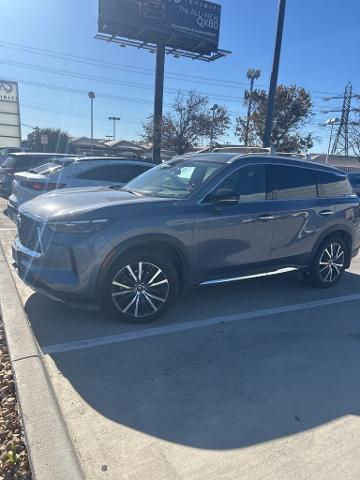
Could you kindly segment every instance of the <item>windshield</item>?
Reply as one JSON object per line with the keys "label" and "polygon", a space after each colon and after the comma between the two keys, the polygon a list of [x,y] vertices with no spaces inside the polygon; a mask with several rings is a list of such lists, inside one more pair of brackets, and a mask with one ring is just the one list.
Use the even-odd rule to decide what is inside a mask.
{"label": "windshield", "polygon": [[127,184],[124,190],[128,190],[144,196],[151,196],[171,198],[186,198],[196,191],[207,181],[217,173],[225,165],[220,163],[190,160],[180,160],[169,163],[162,164],[144,173]]}

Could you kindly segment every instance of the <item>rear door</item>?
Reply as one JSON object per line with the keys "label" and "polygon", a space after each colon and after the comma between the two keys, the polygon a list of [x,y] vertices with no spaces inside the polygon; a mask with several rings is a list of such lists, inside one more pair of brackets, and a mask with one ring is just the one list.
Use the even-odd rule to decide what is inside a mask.
{"label": "rear door", "polygon": [[276,222],[271,254],[271,266],[299,266],[306,265],[320,232],[329,225],[329,217],[334,213],[328,208],[329,202],[326,198],[318,198],[317,181],[314,170],[296,166],[270,165],[270,176],[274,198],[276,202]]}
{"label": "rear door", "polygon": [[[275,207],[267,188],[267,167],[263,164],[244,165],[233,172],[214,189],[197,207],[195,222],[195,278],[199,282],[230,278],[248,274],[266,271],[268,265],[275,222]],[[230,205],[223,205],[219,208],[215,208],[214,204],[209,199],[219,191],[233,191],[235,196],[239,197],[238,203]]]}

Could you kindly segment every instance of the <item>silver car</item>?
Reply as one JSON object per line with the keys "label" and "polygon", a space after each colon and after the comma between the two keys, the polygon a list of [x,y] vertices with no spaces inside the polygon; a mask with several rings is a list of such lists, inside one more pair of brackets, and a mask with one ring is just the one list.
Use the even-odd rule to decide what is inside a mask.
{"label": "silver car", "polygon": [[117,185],[121,187],[137,176],[151,168],[154,165],[149,162],[145,162],[122,157],[81,157],[79,158],[64,158],[56,160],[33,169],[27,172],[16,173],[11,196],[9,197],[7,211],[8,216],[15,221],[19,206],[37,196],[53,190],[67,188],[97,186],[112,186]]}

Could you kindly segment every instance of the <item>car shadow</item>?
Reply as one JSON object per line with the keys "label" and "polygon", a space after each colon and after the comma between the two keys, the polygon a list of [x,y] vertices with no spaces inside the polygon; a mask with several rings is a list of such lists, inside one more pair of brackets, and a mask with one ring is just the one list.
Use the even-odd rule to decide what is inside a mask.
{"label": "car shadow", "polygon": [[[356,313],[360,300],[314,309],[276,314],[160,336],[50,355],[57,368],[84,402],[103,416],[117,423],[167,441],[196,448],[212,450],[226,450],[250,446],[309,430],[348,415],[359,415],[360,381],[358,367],[360,363],[360,320]],[[191,320],[200,318],[207,301],[206,313],[216,315],[219,302],[224,313],[251,311],[256,306],[263,309],[282,304],[295,303],[302,298],[307,302],[357,293],[360,289],[360,276],[347,272],[341,284],[331,290],[313,290],[292,274],[274,279],[254,280],[230,286],[196,290],[189,294],[166,320],[161,320],[156,326],[178,321],[178,317],[185,315]],[[121,333],[135,328],[117,324],[116,320],[95,312],[77,312],[33,294],[26,303],[26,310],[35,334],[41,346],[82,338]]]}

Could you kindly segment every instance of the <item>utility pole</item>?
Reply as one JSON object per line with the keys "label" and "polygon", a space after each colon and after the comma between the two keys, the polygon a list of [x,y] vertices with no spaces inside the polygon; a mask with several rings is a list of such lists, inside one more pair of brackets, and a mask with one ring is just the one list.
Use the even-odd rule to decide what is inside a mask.
{"label": "utility pole", "polygon": [[219,105],[215,104],[209,109],[212,111],[212,119],[210,135],[210,148],[212,149],[214,146],[214,135],[215,117],[216,113],[219,109]]}
{"label": "utility pole", "polygon": [[157,164],[161,162],[161,153],[162,131],[163,109],[164,80],[165,66],[165,57],[166,49],[164,44],[158,44],[156,52],[156,68],[155,89],[154,112],[153,142],[153,162]]}
{"label": "utility pole", "polygon": [[111,116],[107,118],[112,121],[113,121],[113,140],[116,140],[116,122],[121,120],[121,118],[119,117]]}
{"label": "utility pole", "polygon": [[89,99],[90,97],[91,105],[91,150],[93,153],[93,146],[94,134],[93,136],[94,130],[94,117],[93,106],[93,102],[95,98],[95,93],[92,91],[91,90],[88,94]]}
{"label": "utility pole", "polygon": [[247,77],[250,81],[250,89],[249,91],[245,91],[245,101],[247,101],[248,105],[247,119],[245,135],[245,146],[248,146],[249,129],[250,125],[250,119],[251,113],[252,101],[254,82],[256,80],[260,77],[261,71],[257,69],[251,68],[247,70]]}
{"label": "utility pole", "polygon": [[282,41],[284,22],[286,6],[286,0],[279,0],[279,5],[276,37],[274,54],[273,65],[270,84],[267,109],[265,131],[263,141],[263,147],[271,147],[271,138],[276,95],[278,77],[280,58]]}

